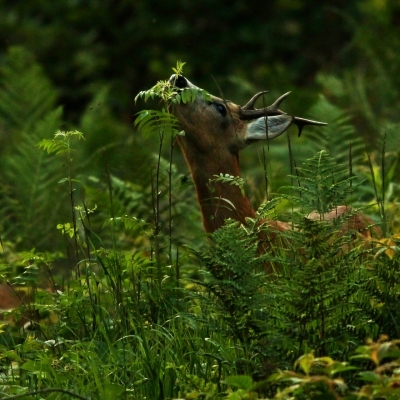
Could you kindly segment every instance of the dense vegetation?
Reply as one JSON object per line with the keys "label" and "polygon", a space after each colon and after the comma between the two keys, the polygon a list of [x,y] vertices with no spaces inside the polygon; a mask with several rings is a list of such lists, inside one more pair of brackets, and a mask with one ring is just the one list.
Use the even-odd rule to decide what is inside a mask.
{"label": "dense vegetation", "polygon": [[[34,297],[5,318],[15,321],[26,314],[33,322],[24,330],[10,323],[0,327],[0,393],[3,398],[119,398],[124,399],[307,398],[399,398],[399,367],[400,307],[398,182],[400,73],[399,6],[390,1],[332,2],[273,1],[267,8],[254,1],[237,1],[215,8],[215,2],[105,2],[100,8],[96,2],[0,2],[0,113],[0,280]],[[329,122],[329,126],[306,131],[300,139],[289,136],[244,152],[244,187],[259,213],[244,229],[232,220],[206,240],[202,229],[192,183],[173,139],[181,129],[156,100],[144,103],[145,92],[134,102],[135,95],[168,77],[179,58],[186,61],[185,72],[196,84],[218,94],[212,75],[226,97],[243,104],[258,89],[271,89],[271,99],[295,87],[286,107],[295,114]],[[347,219],[342,217],[330,225],[304,218],[315,207],[327,212],[336,204],[350,204],[370,216],[382,228],[382,239],[361,240],[353,233],[338,235]],[[266,216],[292,221],[300,229],[281,235],[282,244],[259,256],[256,241],[260,229],[268,229],[257,222]],[[272,276],[262,272],[266,263],[276,271]],[[156,109],[152,113],[133,115],[145,107]]]}

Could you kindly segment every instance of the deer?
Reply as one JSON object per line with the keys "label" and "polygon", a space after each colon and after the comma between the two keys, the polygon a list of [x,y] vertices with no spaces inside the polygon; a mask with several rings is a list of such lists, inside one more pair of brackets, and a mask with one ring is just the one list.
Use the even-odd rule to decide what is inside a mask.
{"label": "deer", "polygon": [[[21,287],[14,287],[7,283],[0,283],[0,325],[4,324],[21,329],[22,332],[34,330],[38,322],[46,324],[53,324],[59,319],[54,313],[50,312],[47,314],[40,315],[39,311],[33,306],[34,302],[34,293],[30,290],[25,290]],[[20,315],[16,316],[11,313],[14,309],[20,309],[21,311]]]}
{"label": "deer", "polygon": [[[212,95],[208,99],[198,95],[193,102],[184,104],[180,103],[173,104],[171,111],[181,124],[185,134],[177,137],[177,141],[187,163],[194,183],[198,202],[200,206],[204,228],[207,233],[213,233],[223,225],[225,220],[229,218],[246,225],[246,219],[255,217],[256,213],[253,209],[247,196],[243,195],[239,187],[221,182],[213,181],[213,186],[211,191],[210,181],[215,175],[228,174],[235,177],[240,176],[239,152],[253,143],[263,140],[271,140],[280,136],[293,124],[298,126],[300,136],[304,127],[308,125],[319,126],[327,125],[326,123],[297,117],[284,112],[279,108],[282,102],[291,93],[288,92],[279,97],[272,105],[259,109],[255,108],[255,102],[267,91],[263,91],[254,95],[245,106],[240,106],[232,102]],[[360,232],[361,236],[370,237],[371,233],[368,228],[374,223],[362,214],[354,214],[348,222],[347,228]],[[178,90],[191,89],[200,89],[182,75],[173,74],[168,83]],[[269,227],[273,230],[282,232],[293,228],[291,224],[275,220],[265,221]],[[340,206],[323,216],[325,220],[331,220],[351,210],[349,206]],[[312,212],[307,217],[312,220],[318,220],[322,217],[316,212]]]}

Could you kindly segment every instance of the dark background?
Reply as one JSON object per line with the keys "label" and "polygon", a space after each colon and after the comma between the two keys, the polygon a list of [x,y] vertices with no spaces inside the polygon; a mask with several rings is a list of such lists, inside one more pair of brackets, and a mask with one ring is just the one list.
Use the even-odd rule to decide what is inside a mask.
{"label": "dark background", "polygon": [[252,0],[234,1],[157,1],[153,0],[117,1],[72,1],[62,0],[55,2],[33,0],[29,1],[1,1],[0,6],[0,61],[4,58],[9,46],[22,45],[32,52],[58,90],[60,103],[65,106],[67,119],[77,119],[98,86],[106,84],[111,87],[110,101],[114,110],[129,123],[135,110],[132,100],[139,90],[147,89],[171,71],[177,60],[187,61],[186,74],[201,85],[212,82],[211,75],[225,87],[230,78],[242,78],[258,86],[275,86],[281,84],[311,87],[315,85],[314,76],[321,71],[339,73],[362,63],[361,39],[378,51],[385,52],[385,46],[396,44],[400,21],[400,6],[398,2],[372,1],[256,1]]}

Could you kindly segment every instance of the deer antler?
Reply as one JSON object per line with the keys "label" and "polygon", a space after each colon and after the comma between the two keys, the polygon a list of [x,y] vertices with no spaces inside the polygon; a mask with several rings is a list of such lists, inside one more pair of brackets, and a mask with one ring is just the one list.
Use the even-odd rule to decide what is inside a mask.
{"label": "deer antler", "polygon": [[258,93],[252,97],[248,103],[242,107],[239,108],[239,118],[244,121],[251,120],[264,116],[282,115],[287,113],[280,110],[279,107],[281,103],[291,92],[288,92],[279,97],[273,104],[267,107],[260,109],[255,109],[254,105],[257,99],[268,91],[264,91]]}
{"label": "deer antler", "polygon": [[293,122],[297,126],[299,130],[298,133],[298,137],[300,137],[302,132],[302,129],[307,125],[323,126],[327,125],[327,123],[306,119],[301,118],[297,117],[294,117]]}
{"label": "deer antler", "polygon": [[[282,102],[291,92],[288,92],[279,97],[272,105],[259,109],[254,108],[254,105],[257,99],[268,91],[262,91],[253,96],[247,104],[239,108],[239,119],[245,121],[249,121],[253,120],[257,118],[264,117],[280,115],[288,114],[279,109],[279,107]],[[298,126],[299,130],[298,136],[300,136],[305,125],[312,125],[323,126],[327,123],[296,117],[295,116],[292,122]]]}
{"label": "deer antler", "polygon": [[261,96],[269,92],[267,91],[263,91],[254,95],[247,104],[241,107],[241,110],[245,110],[243,111],[250,110],[254,110],[254,105],[257,99]]}

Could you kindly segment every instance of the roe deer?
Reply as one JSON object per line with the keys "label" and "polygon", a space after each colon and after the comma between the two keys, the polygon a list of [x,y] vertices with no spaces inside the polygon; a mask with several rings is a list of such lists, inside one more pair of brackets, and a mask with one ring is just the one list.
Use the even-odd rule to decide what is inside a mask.
{"label": "roe deer", "polygon": [[[210,190],[210,179],[219,174],[228,174],[235,177],[240,176],[239,151],[254,142],[264,139],[270,140],[279,136],[287,130],[291,124],[296,124],[299,129],[299,137],[304,125],[326,125],[326,123],[300,118],[287,114],[279,109],[281,102],[288,96],[290,92],[281,96],[270,106],[260,109],[254,108],[256,100],[266,92],[260,92],[251,98],[247,104],[241,107],[229,101],[213,96],[207,100],[200,95],[191,103],[173,105],[172,112],[182,125],[185,135],[177,138],[178,143],[188,164],[194,182],[206,232],[213,232],[222,226],[225,219],[231,218],[246,224],[246,217],[254,217],[255,213],[247,197],[243,195],[239,187],[221,182],[213,182],[213,191]],[[360,231],[362,235],[370,237],[370,232],[365,228],[373,223],[359,213],[351,217],[347,225],[347,229]],[[179,89],[199,89],[183,76],[173,74],[168,82]],[[340,206],[324,216],[324,220],[331,220],[351,209],[345,206]],[[271,220],[267,223],[272,227],[280,231],[291,229],[290,225],[284,222]],[[307,217],[314,220],[321,218],[319,213],[313,212]]]}
{"label": "roe deer", "polygon": [[[38,310],[34,308],[33,304],[34,302],[34,295],[32,291],[21,288],[16,288],[4,283],[0,283],[0,326],[2,323],[20,328],[24,330],[33,330],[36,323],[54,324],[58,318],[55,314],[51,312],[40,314]],[[9,312],[19,308],[21,309],[21,314],[17,317],[8,315]]]}

